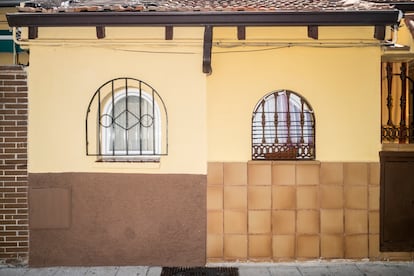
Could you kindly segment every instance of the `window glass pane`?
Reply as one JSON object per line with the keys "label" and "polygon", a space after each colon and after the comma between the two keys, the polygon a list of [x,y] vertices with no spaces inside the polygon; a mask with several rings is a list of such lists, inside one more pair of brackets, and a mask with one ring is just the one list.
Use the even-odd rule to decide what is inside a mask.
{"label": "window glass pane", "polygon": [[128,96],[128,106],[127,113],[128,125],[126,133],[127,133],[128,137],[128,151],[139,151],[140,149],[140,141],[139,137],[140,129],[140,121],[139,117],[140,111],[140,98],[135,96]]}
{"label": "window glass pane", "polygon": [[[114,137],[115,151],[121,151],[126,153],[127,149],[126,145],[128,145],[128,152],[133,152],[154,153],[154,117],[152,105],[149,101],[143,98],[140,101],[140,97],[136,96],[127,96],[129,97],[124,97],[117,101],[114,106],[114,128],[110,135]],[[113,144],[110,143],[109,151],[113,151]],[[113,140],[111,136],[109,140]]]}
{"label": "window glass pane", "polygon": [[294,94],[290,94],[289,101],[290,122],[290,126],[289,133],[291,138],[291,142],[294,143],[299,143],[301,139],[300,139],[302,135],[301,126],[301,100],[298,96]]}
{"label": "window glass pane", "polygon": [[[126,113],[124,112],[125,108],[125,103],[124,99],[117,101],[114,106],[114,129],[113,133],[111,133],[114,137],[113,136],[114,141],[115,151],[124,150],[126,149],[125,142],[126,140],[125,133],[124,129],[126,128]],[[113,148],[113,143],[111,143],[110,145],[110,149],[112,152]]]}

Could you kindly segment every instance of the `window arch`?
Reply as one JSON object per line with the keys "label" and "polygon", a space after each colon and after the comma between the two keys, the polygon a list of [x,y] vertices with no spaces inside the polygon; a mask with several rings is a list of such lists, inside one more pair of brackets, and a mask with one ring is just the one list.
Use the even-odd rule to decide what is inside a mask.
{"label": "window arch", "polygon": [[315,118],[313,110],[308,101],[295,92],[288,90],[277,90],[266,95],[257,103],[254,109],[252,119],[252,159],[257,160],[303,160],[315,159]]}
{"label": "window arch", "polygon": [[105,157],[124,157],[135,156],[142,160],[156,160],[158,156],[167,154],[167,115],[164,103],[158,93],[153,88],[143,81],[131,78],[118,78],[107,82],[97,89],[92,98],[89,104],[86,117],[86,154]]}

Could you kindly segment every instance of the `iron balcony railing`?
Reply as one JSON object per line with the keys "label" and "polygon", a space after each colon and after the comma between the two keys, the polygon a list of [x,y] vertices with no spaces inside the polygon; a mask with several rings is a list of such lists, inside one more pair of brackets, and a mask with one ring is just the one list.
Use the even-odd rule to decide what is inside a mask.
{"label": "iron balcony railing", "polygon": [[[408,63],[405,62],[395,64],[391,62],[387,62],[385,65],[385,74],[386,81],[382,88],[382,94],[387,93],[383,97],[385,99],[385,106],[386,114],[383,114],[383,123],[381,127],[381,139],[383,143],[398,143],[402,144],[409,143],[414,143],[414,114],[413,110],[414,106],[413,87],[414,80],[409,75]],[[398,72],[393,72],[399,64]],[[397,98],[396,94],[399,94],[399,98]]]}
{"label": "iron balcony railing", "polygon": [[[315,159],[315,128],[313,116],[313,112],[303,110],[298,112],[262,112],[253,114],[252,131],[252,158],[255,160],[272,160]],[[274,119],[269,120],[270,117]]]}

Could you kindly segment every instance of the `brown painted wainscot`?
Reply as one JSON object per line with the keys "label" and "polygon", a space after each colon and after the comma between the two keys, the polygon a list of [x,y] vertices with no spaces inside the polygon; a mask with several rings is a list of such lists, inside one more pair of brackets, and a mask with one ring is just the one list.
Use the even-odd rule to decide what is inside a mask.
{"label": "brown painted wainscot", "polygon": [[197,266],[206,264],[206,175],[170,174],[121,174],[99,173],[30,173],[29,178],[30,231],[30,250],[29,265],[37,267],[46,266],[121,265]]}

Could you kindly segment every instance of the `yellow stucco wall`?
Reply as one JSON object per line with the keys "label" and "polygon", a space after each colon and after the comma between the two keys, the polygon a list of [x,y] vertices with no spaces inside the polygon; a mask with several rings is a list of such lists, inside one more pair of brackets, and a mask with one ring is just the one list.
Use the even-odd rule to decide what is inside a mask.
{"label": "yellow stucco wall", "polygon": [[[86,171],[107,172],[178,173],[206,173],[206,77],[201,70],[201,55],[197,53],[189,54],[177,54],[168,52],[192,52],[193,48],[174,46],[163,47],[164,40],[156,43],[160,45],[138,47],[129,44],[105,45],[96,47],[93,43],[85,45],[79,44],[43,44],[41,35],[39,41],[41,45],[30,45],[31,57],[29,71],[29,114],[29,172],[52,172],[65,171],[82,172]],[[118,77],[130,77],[143,80],[156,89],[165,103],[168,114],[168,134],[169,151],[168,156],[163,156],[160,163],[97,163],[95,157],[85,155],[85,119],[87,107],[95,91],[104,83]],[[54,30],[48,30],[52,37]],[[153,54],[149,52],[166,52]]]}
{"label": "yellow stucco wall", "polygon": [[[413,44],[413,38],[411,34],[405,21],[405,20],[401,22],[400,27],[398,30],[397,40],[398,44],[406,46],[411,46],[409,47],[412,48]],[[412,53],[413,49],[412,49],[410,49]]]}
{"label": "yellow stucco wall", "polygon": [[[305,27],[286,27],[282,28],[248,27],[246,31],[247,40],[241,41],[236,40],[236,28],[215,28],[212,61],[213,72],[209,77],[202,73],[202,28],[174,28],[174,41],[164,41],[164,28],[106,28],[106,38],[97,41],[94,28],[73,28],[69,29],[39,28],[39,39],[30,43],[29,92],[30,115],[29,132],[29,172],[46,172],[69,171],[169,173],[206,173],[207,162],[247,161],[251,159],[251,117],[254,106],[266,94],[277,89],[290,89],[304,96],[311,103],[316,115],[316,159],[322,161],[377,161],[380,148],[380,72],[381,48],[373,37],[373,27],[319,28],[319,40],[309,39]],[[157,90],[165,102],[169,118],[169,155],[161,158],[160,164],[115,163],[96,163],[94,157],[85,156],[85,114],[88,103],[96,89],[106,81],[123,76],[138,78],[148,83]]]}
{"label": "yellow stucco wall", "polygon": [[253,56],[246,53],[222,55],[215,57],[213,63],[214,73],[208,84],[208,97],[209,161],[246,161],[250,159],[251,153],[250,123],[253,109],[262,96],[272,91],[280,89],[289,89],[301,94],[310,102],[316,114],[316,159],[323,161],[377,161],[380,144],[380,85],[380,72],[378,68],[380,61],[379,50],[374,48],[360,49],[322,49],[294,47],[257,53]]}
{"label": "yellow stucco wall", "polygon": [[[334,42],[339,44],[330,46],[308,45],[313,41],[306,38],[306,28],[299,29],[297,39],[302,33],[302,39],[297,41],[297,45],[287,46],[282,44],[265,47],[243,47],[233,48],[225,53],[219,53],[225,50],[215,46],[214,51],[218,53],[213,57],[213,73],[208,80],[208,161],[246,161],[251,159],[251,118],[254,107],[265,94],[280,89],[288,89],[299,93],[309,101],[316,113],[316,159],[322,161],[378,161],[378,152],[380,148],[380,47],[361,47],[359,40],[365,38],[367,44],[373,35],[373,28],[320,28],[320,43]],[[265,33],[269,36],[270,32],[264,32],[257,28],[260,37],[254,37],[263,41]],[[273,32],[272,42],[281,41],[278,32]],[[247,29],[247,38],[252,30]]]}

